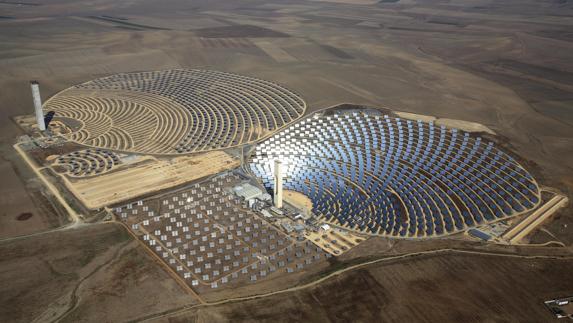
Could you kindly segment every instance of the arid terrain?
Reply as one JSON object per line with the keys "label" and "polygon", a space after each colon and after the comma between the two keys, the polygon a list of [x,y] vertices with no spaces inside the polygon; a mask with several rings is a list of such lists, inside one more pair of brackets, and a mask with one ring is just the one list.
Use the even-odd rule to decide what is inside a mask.
{"label": "arid terrain", "polygon": [[280,83],[306,100],[306,114],[345,102],[483,124],[497,135],[501,145],[516,155],[540,184],[571,198],[573,190],[573,2],[566,0],[429,0],[366,1],[341,0],[235,1],[214,0],[124,1],[100,0],[33,0],[22,2],[0,0],[0,175],[0,321],[7,322],[120,322],[148,320],[166,322],[264,321],[401,322],[554,322],[554,316],[542,305],[545,300],[573,295],[573,208],[569,202],[527,238],[531,245],[517,247],[464,241],[459,237],[415,241],[372,238],[337,258],[282,280],[269,280],[259,288],[228,289],[202,302],[178,281],[170,270],[119,223],[95,223],[106,214],[90,214],[82,224],[76,223],[12,146],[24,132],[14,118],[34,114],[29,80],[39,80],[43,101],[74,85],[118,73],[180,68],[207,69],[230,72]]}
{"label": "arid terrain", "polygon": [[[358,269],[335,277],[326,282],[295,292],[272,296],[263,299],[217,305],[207,308],[189,309],[170,317],[150,320],[154,322],[190,322],[232,321],[285,322],[300,321],[371,322],[545,322],[550,320],[542,305],[542,301],[557,292],[568,293],[567,287],[573,283],[562,270],[572,269],[572,261],[552,260],[526,260],[508,257],[468,255],[452,253],[435,256],[422,256],[400,261],[389,261],[385,264]],[[540,304],[531,307],[524,304],[522,299],[529,299]],[[562,287],[553,285],[554,280],[561,280]],[[512,273],[500,282],[499,277],[505,276],[508,272]],[[508,293],[515,286],[520,287]]]}

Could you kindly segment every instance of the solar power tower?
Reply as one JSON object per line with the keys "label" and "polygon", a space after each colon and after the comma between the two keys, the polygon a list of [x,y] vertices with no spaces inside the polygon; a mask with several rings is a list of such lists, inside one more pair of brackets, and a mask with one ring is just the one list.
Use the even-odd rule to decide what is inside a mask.
{"label": "solar power tower", "polygon": [[283,196],[283,189],[282,166],[282,162],[279,160],[275,160],[274,163],[274,203],[275,207],[280,208],[282,208]]}
{"label": "solar power tower", "polygon": [[43,112],[42,108],[42,104],[39,89],[39,83],[36,81],[30,81],[35,111],[36,120],[38,125],[39,130],[42,131],[46,130]]}

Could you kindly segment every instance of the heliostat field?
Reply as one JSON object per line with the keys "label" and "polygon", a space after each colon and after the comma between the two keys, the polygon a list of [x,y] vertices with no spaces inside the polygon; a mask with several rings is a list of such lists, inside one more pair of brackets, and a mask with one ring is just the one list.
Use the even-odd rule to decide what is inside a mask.
{"label": "heliostat field", "polygon": [[293,92],[272,82],[230,73],[193,69],[189,70],[170,70],[119,74],[94,80],[74,86],[61,92],[46,102],[44,112],[54,115],[54,120],[61,120],[68,128],[64,131],[72,141],[88,146],[130,152],[154,154],[176,154],[206,151],[213,149],[226,148],[252,142],[300,117],[306,109],[305,102]]}
{"label": "heliostat field", "polygon": [[481,137],[456,129],[424,122],[383,115],[378,111],[362,110],[361,111],[315,114],[276,134],[259,145],[251,159],[250,168],[255,175],[260,178],[268,189],[272,189],[273,180],[272,165],[274,160],[282,160],[287,166],[284,188],[301,192],[312,199],[314,212],[333,223],[364,232],[400,237],[429,237],[452,233],[517,215],[535,208],[540,201],[540,193],[537,184],[530,174],[511,157]]}

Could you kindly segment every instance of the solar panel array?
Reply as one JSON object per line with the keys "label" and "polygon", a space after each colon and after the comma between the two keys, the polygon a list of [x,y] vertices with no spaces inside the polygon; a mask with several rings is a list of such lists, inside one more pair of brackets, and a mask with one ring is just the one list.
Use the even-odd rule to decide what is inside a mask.
{"label": "solar panel array", "polygon": [[540,200],[539,188],[532,176],[511,157],[487,141],[463,131],[420,121],[407,120],[364,110],[360,112],[346,112],[332,115],[316,114],[297,123],[274,135],[257,146],[249,164],[251,171],[260,178],[269,191],[273,189],[272,163],[277,159],[282,160],[285,168],[284,189],[299,191],[312,199],[314,213],[334,223],[364,232],[395,237],[429,237],[458,232],[472,227],[506,218],[535,208]]}
{"label": "solar panel array", "polygon": [[244,208],[241,202],[231,194],[229,188],[242,183],[237,175],[223,174],[203,182],[194,184],[186,189],[166,194],[159,197],[136,201],[113,208],[119,219],[140,232],[143,242],[186,281],[197,293],[225,286],[238,286],[246,282],[253,283],[272,277],[274,273],[296,272],[326,260],[330,256],[307,240],[299,241],[290,237],[255,214],[252,210]]}
{"label": "solar panel array", "polygon": [[65,168],[68,175],[74,177],[80,177],[96,175],[105,173],[111,170],[116,166],[122,164],[118,155],[110,151],[99,149],[84,149],[86,150],[77,151],[58,156],[53,162],[53,166],[60,166]]}
{"label": "solar panel array", "polygon": [[63,117],[63,121],[74,119],[79,122],[72,123],[75,128],[69,139],[87,145],[102,148],[144,153],[167,154],[188,153],[235,146],[256,140],[302,116],[306,107],[305,102],[293,92],[272,82],[230,73],[204,70],[180,70],[125,73],[97,79],[77,85],[58,94],[46,102],[43,110],[55,112],[55,117]]}

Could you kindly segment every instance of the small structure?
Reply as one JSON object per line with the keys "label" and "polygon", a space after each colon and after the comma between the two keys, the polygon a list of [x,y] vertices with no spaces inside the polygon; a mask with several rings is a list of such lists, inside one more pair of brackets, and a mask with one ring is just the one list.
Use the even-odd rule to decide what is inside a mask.
{"label": "small structure", "polygon": [[468,230],[468,234],[469,234],[474,237],[478,238],[484,241],[488,241],[491,240],[492,237],[488,234],[478,229],[473,228],[473,229]]}
{"label": "small structure", "polygon": [[278,208],[273,206],[272,205],[269,209],[274,213],[279,216],[283,216],[284,214],[284,212]]}
{"label": "small structure", "polygon": [[263,193],[259,198],[260,200],[265,201],[270,201],[268,202],[272,201],[272,197],[271,195],[267,193]]}
{"label": "small structure", "polygon": [[294,229],[297,233],[301,233],[304,232],[304,231],[306,227],[302,224],[298,223],[296,224],[295,224],[293,228],[294,228]]}
{"label": "small structure", "polygon": [[287,233],[291,233],[293,230],[293,228],[291,224],[287,222],[284,222],[281,224],[284,229]]}
{"label": "small structure", "polygon": [[305,213],[299,213],[295,215],[294,218],[296,220],[302,219],[303,220],[307,220],[311,218],[311,214]]}
{"label": "small structure", "polygon": [[268,210],[264,209],[260,211],[262,212],[261,213],[264,217],[269,218],[273,217],[273,216]]}
{"label": "small structure", "polygon": [[551,311],[556,318],[568,318],[573,319],[573,297],[567,297],[565,298],[555,299],[544,302],[546,307]]}

